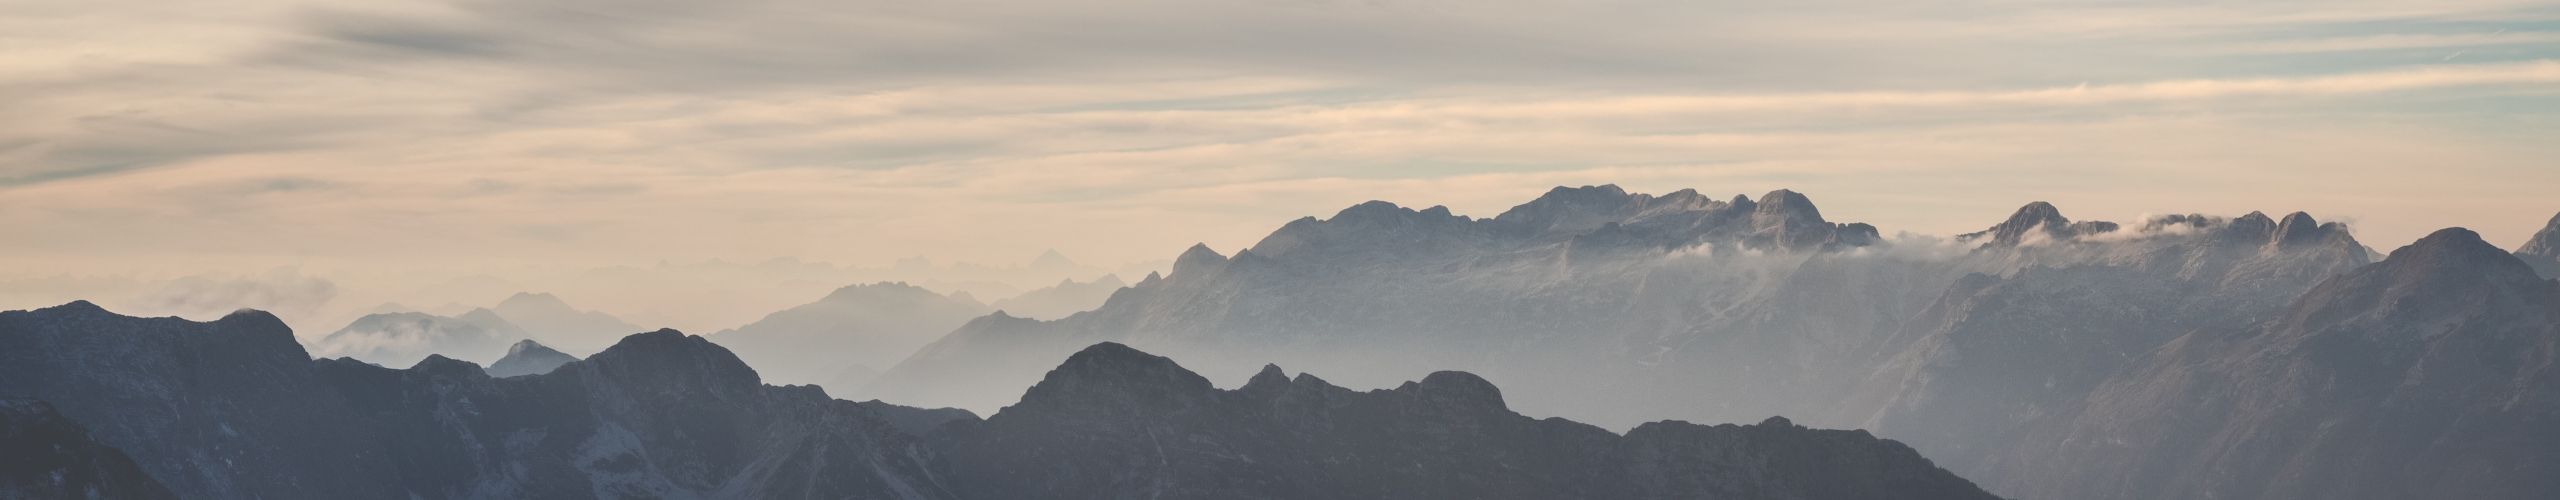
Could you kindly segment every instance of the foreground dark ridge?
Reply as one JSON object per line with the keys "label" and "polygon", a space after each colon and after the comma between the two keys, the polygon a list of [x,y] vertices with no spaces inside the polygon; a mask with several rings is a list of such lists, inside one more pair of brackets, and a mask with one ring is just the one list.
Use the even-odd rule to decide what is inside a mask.
{"label": "foreground dark ridge", "polygon": [[1447,371],[1390,391],[1353,392],[1304,375],[1284,381],[1275,368],[1241,389],[1223,392],[1171,361],[1109,343],[1075,354],[1014,406],[982,422],[966,412],[840,401],[808,386],[770,387],[726,349],[670,329],[633,335],[594,356],[539,374],[494,379],[472,364],[436,356],[403,370],[342,359],[311,360],[273,316],[248,310],[213,322],[121,316],[79,301],[47,310],[0,312],[0,397],[45,400],[183,498],[1120,498],[1143,496],[1249,498],[1993,498],[1898,444],[1854,431],[1814,431],[1778,419],[1751,426],[1656,423],[1623,436],[1561,419],[1534,420],[1509,411],[1495,388],[1472,375]]}
{"label": "foreground dark ridge", "polygon": [[1750,426],[1654,422],[1622,436],[1561,418],[1533,419],[1508,410],[1497,388],[1473,374],[1443,371],[1393,389],[1360,392],[1338,387],[1305,373],[1291,379],[1271,365],[1239,389],[1222,390],[1170,360],[1114,343],[1101,343],[1079,351],[1025,394],[1023,400],[982,422],[948,425],[934,436],[963,492],[975,498],[1586,498],[1990,499],[1995,498],[1901,445],[1860,431],[1813,430],[1776,418]]}

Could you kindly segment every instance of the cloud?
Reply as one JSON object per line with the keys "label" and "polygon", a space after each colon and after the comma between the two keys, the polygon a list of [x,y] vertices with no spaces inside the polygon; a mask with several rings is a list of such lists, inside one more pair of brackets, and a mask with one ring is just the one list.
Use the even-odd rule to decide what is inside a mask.
{"label": "cloud", "polygon": [[179,278],[142,293],[130,301],[135,310],[130,314],[147,315],[170,315],[201,319],[217,317],[239,309],[257,309],[288,317],[296,317],[316,311],[338,295],[338,286],[329,280],[305,275],[294,269],[280,268],[256,275],[198,275]]}

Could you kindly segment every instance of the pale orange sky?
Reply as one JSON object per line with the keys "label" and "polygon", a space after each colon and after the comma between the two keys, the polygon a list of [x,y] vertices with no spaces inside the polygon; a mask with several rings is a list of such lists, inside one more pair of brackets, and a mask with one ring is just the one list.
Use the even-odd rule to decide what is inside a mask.
{"label": "pale orange sky", "polygon": [[[850,269],[884,267],[903,257],[1012,266],[1053,248],[1097,269],[1140,269],[1198,241],[1231,252],[1288,220],[1375,199],[1487,217],[1556,185],[1616,183],[1635,191],[1757,194],[1783,187],[1810,194],[1829,218],[1930,235],[1979,230],[2027,201],[2053,201],[2073,218],[2130,220],[2145,214],[2303,211],[2352,224],[2363,241],[2384,251],[2442,226],[2464,226],[2511,246],[2560,210],[2560,7],[2546,2],[1867,2],[1746,3],[1657,1],[1327,2],[1092,0],[1041,2],[406,0],[350,7],[294,0],[186,4],[101,0],[0,4],[0,170],[0,260],[1,308],[89,293],[136,296],[196,274],[257,282],[280,271],[334,285],[321,319],[475,275],[507,275],[526,287],[600,290],[570,301],[695,328],[719,328],[745,312],[675,313],[673,296],[621,296],[578,277],[598,267],[792,258]],[[757,288],[724,312],[788,305],[820,284],[779,285],[742,277],[721,286]]]}

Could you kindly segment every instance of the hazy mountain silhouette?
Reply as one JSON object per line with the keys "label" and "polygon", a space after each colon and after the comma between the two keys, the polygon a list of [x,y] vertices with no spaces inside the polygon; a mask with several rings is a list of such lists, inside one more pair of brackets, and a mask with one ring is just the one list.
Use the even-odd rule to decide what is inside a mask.
{"label": "hazy mountain silhouette", "polygon": [[886,282],[842,287],[814,302],[773,313],[755,322],[709,337],[733,350],[777,383],[826,384],[835,392],[850,396],[879,368],[889,366],[975,316],[988,313],[987,306],[965,298],[949,296],[904,283]]}
{"label": "hazy mountain silhouette", "polygon": [[1103,304],[1112,294],[1128,285],[1116,275],[1107,275],[1090,281],[1064,280],[1053,286],[1029,291],[1016,296],[993,302],[990,307],[1016,316],[1035,319],[1055,319],[1096,308]]}
{"label": "hazy mountain silhouette", "polygon": [[548,373],[558,367],[577,360],[577,358],[546,347],[532,340],[523,340],[509,347],[505,356],[491,363],[485,370],[492,377],[508,377]]}
{"label": "hazy mountain silhouette", "polygon": [[569,353],[581,354],[597,352],[627,334],[645,329],[605,313],[577,309],[556,296],[546,293],[517,293],[490,308],[496,315],[515,325],[551,346]]}
{"label": "hazy mountain silhouette", "polygon": [[508,345],[529,338],[525,331],[480,309],[460,318],[413,312],[381,313],[367,315],[314,342],[312,346],[313,354],[320,357],[349,357],[376,364],[399,367],[409,366],[432,355],[479,361],[493,361],[506,354]]}

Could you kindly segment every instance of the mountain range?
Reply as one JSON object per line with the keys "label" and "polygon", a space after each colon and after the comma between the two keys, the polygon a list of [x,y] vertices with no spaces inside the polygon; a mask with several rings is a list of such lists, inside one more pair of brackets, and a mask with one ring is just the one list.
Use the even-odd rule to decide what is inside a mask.
{"label": "mountain range", "polygon": [[1493,498],[1706,498],[1735,493],[1765,498],[1994,498],[1905,447],[1861,432],[1813,430],[1776,419],[1750,426],[1659,423],[1623,436],[1561,419],[1535,420],[1507,411],[1499,390],[1474,375],[1445,371],[1392,390],[1353,393],[1304,374],[1283,381],[1276,368],[1242,388],[1222,391],[1171,361],[1116,344],[1098,344],[1069,357],[1012,407],[989,416],[833,399],[813,386],[766,386],[752,368],[718,344],[670,330],[633,334],[601,352],[543,374],[496,378],[469,363],[434,355],[404,370],[344,359],[311,360],[274,316],[248,310],[211,322],[120,316],[83,302],[0,315],[0,397],[40,401],[90,429],[100,446],[78,452],[121,484],[149,493],[149,484],[114,466],[117,452],[182,498],[1121,498],[1150,495],[1244,498],[1394,498],[1471,496]]}
{"label": "mountain range", "polygon": [[[2034,202],[1981,231],[1946,239],[1878,237],[1873,226],[1828,221],[1806,196],[1788,191],[1718,201],[1687,190],[1657,197],[1594,186],[1557,189],[1488,220],[1373,201],[1325,217],[1293,220],[1232,257],[1198,245],[1182,253],[1170,274],[1147,277],[1092,311],[1046,322],[1002,314],[978,317],[875,380],[869,395],[908,403],[992,410],[1039,377],[1040,362],[1097,342],[1117,342],[1186,359],[1213,380],[1247,381],[1265,361],[1309,367],[1355,386],[1386,386],[1440,369],[1463,369],[1503,385],[1523,412],[1570,417],[1622,429],[1662,417],[1737,423],[1775,412],[1818,426],[1864,428],[1901,441],[1999,493],[2035,498],[2149,498],[2202,494],[2262,498],[2326,498],[2338,490],[2301,486],[2389,463],[2407,469],[2385,477],[2461,478],[2482,492],[2542,492],[2537,468],[2453,470],[2455,461],[2414,463],[2381,459],[2349,467],[2310,459],[2292,474],[2226,475],[2193,466],[2124,467],[2125,462],[2081,460],[2105,416],[2143,414],[2091,410],[2155,388],[2160,373],[2195,374],[2212,361],[2188,359],[2200,338],[2262,329],[2297,315],[2324,290],[2377,285],[2344,281],[2383,263],[2342,224],[2321,222],[2309,214],[2166,215],[2129,223],[2073,220],[2052,204]],[[2560,236],[2559,224],[2514,254],[2488,247],[2526,282]],[[2213,463],[2194,453],[2129,443],[2112,450],[2144,464]],[[2375,404],[2296,385],[2246,389],[2325,405]],[[2248,414],[2232,428],[2320,424],[2296,414]],[[2187,411],[2214,398],[2152,397],[2138,403],[2154,412]],[[2464,383],[2544,387],[2494,371]],[[2369,326],[2376,331],[2422,331],[2435,327],[2413,318]],[[2522,402],[2495,391],[2476,391],[2464,405]],[[2489,317],[2511,331],[2535,331],[2528,318]],[[2270,440],[2256,453],[2319,454]],[[2553,413],[2524,407],[2521,427]],[[2425,344],[2383,343],[2388,350],[2424,350]],[[2240,371],[2274,366],[2224,360]],[[2418,374],[2386,372],[2384,382]]]}
{"label": "mountain range", "polygon": [[[1232,256],[1198,244],[1136,283],[1072,281],[991,305],[898,282],[856,285],[710,337],[651,332],[533,293],[454,317],[404,313],[369,316],[304,348],[272,316],[248,310],[210,323],[113,315],[84,302],[0,315],[0,399],[27,407],[9,425],[48,429],[49,445],[104,480],[67,481],[0,466],[1,486],[45,493],[108,485],[148,497],[154,484],[183,497],[1590,498],[2320,498],[2560,498],[2560,285],[2560,216],[2511,253],[2453,227],[2383,255],[2356,239],[2350,227],[2305,213],[2173,214],[2123,222],[2073,219],[2051,203],[2031,202],[1981,230],[1949,237],[1885,236],[1868,224],[1832,221],[1799,192],[1712,198],[1690,189],[1658,196],[1588,185],[1558,188],[1489,219],[1375,201],[1288,222]],[[597,346],[585,360],[548,348],[557,331]],[[121,454],[147,478],[116,468]]]}
{"label": "mountain range", "polygon": [[794,384],[821,384],[840,394],[855,394],[871,376],[972,318],[990,312],[986,305],[965,297],[946,295],[901,282],[883,282],[842,287],[811,303],[778,311],[750,324],[708,336],[723,346],[733,350],[776,382]]}

